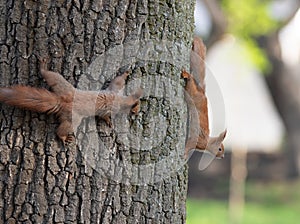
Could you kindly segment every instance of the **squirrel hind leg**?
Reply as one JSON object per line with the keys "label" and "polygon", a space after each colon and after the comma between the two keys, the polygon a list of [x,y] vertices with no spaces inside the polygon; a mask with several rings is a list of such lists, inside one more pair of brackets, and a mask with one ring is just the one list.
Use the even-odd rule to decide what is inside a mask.
{"label": "squirrel hind leg", "polygon": [[71,93],[69,92],[73,93],[75,90],[75,88],[62,76],[59,73],[47,70],[47,64],[48,60],[44,58],[41,58],[40,61],[40,72],[43,77],[47,83],[53,90],[57,95],[61,96]]}

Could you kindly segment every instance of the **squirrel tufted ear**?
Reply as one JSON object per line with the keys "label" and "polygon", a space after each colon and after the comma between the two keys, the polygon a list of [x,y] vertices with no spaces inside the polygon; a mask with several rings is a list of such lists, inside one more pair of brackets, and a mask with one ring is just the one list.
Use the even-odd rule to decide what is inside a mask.
{"label": "squirrel tufted ear", "polygon": [[220,134],[218,138],[219,140],[223,141],[226,136],[227,132],[227,129],[225,129],[225,131]]}

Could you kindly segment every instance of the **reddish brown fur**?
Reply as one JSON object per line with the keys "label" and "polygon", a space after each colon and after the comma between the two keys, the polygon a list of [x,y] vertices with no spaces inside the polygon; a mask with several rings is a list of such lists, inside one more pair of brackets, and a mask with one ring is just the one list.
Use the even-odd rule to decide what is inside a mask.
{"label": "reddish brown fur", "polygon": [[222,143],[226,135],[226,131],[222,132],[218,137],[209,137],[209,122],[208,115],[207,98],[205,92],[205,64],[206,48],[203,42],[200,38],[195,37],[193,43],[193,51],[191,52],[190,65],[191,74],[185,71],[182,72],[182,77],[186,79],[186,86],[185,88],[187,93],[192,100],[192,105],[188,105],[195,107],[198,113],[198,120],[200,127],[199,134],[196,145],[194,144],[193,139],[189,138],[186,144],[186,150],[185,155],[187,156],[189,151],[194,148],[201,150],[206,150],[206,149],[214,154],[219,158],[224,158],[224,147]]}
{"label": "reddish brown fur", "polygon": [[140,89],[130,96],[123,96],[118,94],[119,90],[124,87],[128,72],[114,79],[110,84],[107,91],[83,91],[77,90],[58,73],[46,70],[46,60],[41,60],[40,71],[43,77],[54,92],[42,89],[24,86],[16,86],[0,88],[0,101],[12,106],[20,107],[26,109],[38,112],[54,113],[58,116],[60,124],[57,130],[58,137],[64,142],[73,140],[73,133],[77,128],[83,117],[97,115],[101,117],[111,126],[110,116],[113,111],[115,112],[133,109],[136,114],[138,112],[136,108],[142,95],[142,90]]}
{"label": "reddish brown fur", "polygon": [[16,85],[18,86],[6,87],[0,88],[0,101],[9,105],[14,106],[18,105],[18,107],[38,112],[42,112],[55,113],[59,109],[60,101],[58,97],[53,93],[45,89],[39,89],[26,86]]}
{"label": "reddish brown fur", "polygon": [[200,129],[200,135],[198,139],[197,148],[202,147],[207,145],[207,141],[209,136],[209,128],[208,113],[207,102],[207,98],[204,91],[196,82],[196,81],[193,76],[185,71],[182,72],[182,77],[186,79],[187,80],[186,85],[186,91],[193,101],[193,105],[191,106],[195,106],[198,113],[199,124],[201,128]]}
{"label": "reddish brown fur", "polygon": [[190,73],[193,75],[197,82],[200,87],[205,91],[205,72],[206,66],[205,68],[206,52],[206,47],[203,42],[201,38],[195,37],[194,37],[192,49],[190,56]]}

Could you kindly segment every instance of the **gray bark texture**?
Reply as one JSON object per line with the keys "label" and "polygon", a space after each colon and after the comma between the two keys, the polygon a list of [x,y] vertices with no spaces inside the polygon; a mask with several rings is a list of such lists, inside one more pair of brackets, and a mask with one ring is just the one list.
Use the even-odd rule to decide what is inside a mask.
{"label": "gray bark texture", "polygon": [[72,0],[42,1],[28,0],[22,1],[0,0],[0,87],[19,84],[42,88],[49,88],[39,73],[38,58],[43,57],[49,58],[49,69],[60,73],[76,88],[86,90],[99,90],[117,75],[127,70],[131,72],[124,91],[126,96],[138,87],[144,88],[139,115],[119,114],[112,116],[113,128],[108,127],[101,119],[84,119],[76,133],[76,144],[63,145],[54,133],[59,123],[54,115],[40,114],[0,104],[0,223],[129,223],[185,223],[185,203],[187,191],[187,167],[183,159],[187,120],[187,111],[184,99],[184,82],[180,77],[182,67],[188,69],[190,48],[193,34],[194,24],[193,16],[194,0]]}

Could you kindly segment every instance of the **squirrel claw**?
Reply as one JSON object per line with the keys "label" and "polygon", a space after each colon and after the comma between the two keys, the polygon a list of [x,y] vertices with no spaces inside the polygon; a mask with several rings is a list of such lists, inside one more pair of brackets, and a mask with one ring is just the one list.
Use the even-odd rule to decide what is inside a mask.
{"label": "squirrel claw", "polygon": [[183,69],[182,72],[181,77],[182,75],[182,79],[183,78],[189,79],[190,78],[190,74],[187,72],[185,72],[187,71]]}
{"label": "squirrel claw", "polygon": [[46,70],[47,65],[49,60],[49,58],[45,57],[39,57],[38,60],[39,58],[40,65],[40,69],[42,69]]}
{"label": "squirrel claw", "polygon": [[134,105],[133,106],[131,110],[131,112],[135,115],[137,115],[140,109],[140,101],[139,101]]}
{"label": "squirrel claw", "polygon": [[113,125],[109,116],[106,116],[102,118],[105,122],[110,128],[113,128]]}
{"label": "squirrel claw", "polygon": [[68,145],[75,142],[76,139],[75,138],[74,133],[69,133],[64,142],[66,146],[67,145]]}
{"label": "squirrel claw", "polygon": [[129,71],[125,71],[121,76],[125,79],[123,80],[126,80],[130,73]]}

